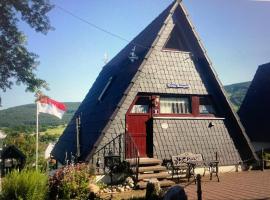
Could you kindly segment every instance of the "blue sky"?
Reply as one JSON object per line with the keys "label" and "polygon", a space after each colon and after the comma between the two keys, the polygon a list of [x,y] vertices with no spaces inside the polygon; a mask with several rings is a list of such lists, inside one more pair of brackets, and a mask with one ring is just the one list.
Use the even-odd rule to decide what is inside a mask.
{"label": "blue sky", "polygon": [[[258,66],[259,65],[270,61],[270,2],[264,1],[238,0],[183,0],[185,5],[210,57],[223,84],[228,84],[252,80]],[[39,55],[40,64],[36,74],[48,82],[50,90],[45,93],[58,101],[82,101],[104,65],[103,58],[106,51],[110,59],[121,50],[127,43],[102,32],[63,12],[56,6],[49,14],[52,26],[56,29],[45,35],[36,33],[23,23],[19,25],[27,36],[29,49]],[[86,20],[127,39],[131,40],[170,4],[173,0],[138,0],[134,1],[120,0],[51,0],[51,2],[64,8]],[[13,106],[34,102],[34,94],[25,92],[25,86],[14,86],[13,89],[1,94],[3,109]]]}

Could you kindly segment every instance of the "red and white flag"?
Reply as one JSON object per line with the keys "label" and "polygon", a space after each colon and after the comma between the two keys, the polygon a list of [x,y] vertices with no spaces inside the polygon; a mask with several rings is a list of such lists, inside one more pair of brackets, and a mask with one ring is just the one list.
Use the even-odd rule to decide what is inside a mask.
{"label": "red and white flag", "polygon": [[39,112],[50,114],[55,116],[61,119],[63,115],[67,109],[66,105],[62,103],[56,101],[47,97],[41,97],[37,102],[38,113],[41,113]]}

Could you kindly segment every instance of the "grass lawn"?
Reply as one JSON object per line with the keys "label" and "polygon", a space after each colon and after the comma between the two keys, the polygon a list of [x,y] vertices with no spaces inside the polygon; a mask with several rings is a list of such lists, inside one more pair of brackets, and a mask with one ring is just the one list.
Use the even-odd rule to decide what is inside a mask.
{"label": "grass lawn", "polygon": [[46,134],[55,136],[59,136],[58,137],[62,135],[63,132],[66,127],[66,125],[59,125],[59,126],[51,128],[49,128],[45,131],[44,132],[40,132],[41,135],[45,135]]}

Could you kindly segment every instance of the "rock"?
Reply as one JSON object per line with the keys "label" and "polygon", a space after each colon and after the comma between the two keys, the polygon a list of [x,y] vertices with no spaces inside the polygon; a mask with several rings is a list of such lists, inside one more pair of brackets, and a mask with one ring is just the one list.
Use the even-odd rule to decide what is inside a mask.
{"label": "rock", "polygon": [[181,186],[177,185],[172,187],[171,187],[164,196],[163,200],[187,200],[187,198],[186,194],[184,190]]}
{"label": "rock", "polygon": [[109,193],[111,191],[107,188],[106,187],[103,191],[105,192],[103,193]]}
{"label": "rock", "polygon": [[124,187],[119,187],[118,190],[118,192],[124,192],[125,191]]}
{"label": "rock", "polygon": [[150,200],[155,200],[159,198],[159,195],[161,190],[159,181],[156,179],[157,180],[152,179],[151,181],[151,178],[147,184],[146,190],[146,194],[145,199]]}
{"label": "rock", "polygon": [[132,184],[134,184],[134,182],[132,178],[131,177],[127,177],[125,181],[127,185]]}
{"label": "rock", "polygon": [[91,184],[88,185],[89,192],[92,193],[97,194],[100,190],[99,186],[96,185],[91,183]]}
{"label": "rock", "polygon": [[117,191],[115,187],[114,189],[113,187],[112,192],[116,192]]}

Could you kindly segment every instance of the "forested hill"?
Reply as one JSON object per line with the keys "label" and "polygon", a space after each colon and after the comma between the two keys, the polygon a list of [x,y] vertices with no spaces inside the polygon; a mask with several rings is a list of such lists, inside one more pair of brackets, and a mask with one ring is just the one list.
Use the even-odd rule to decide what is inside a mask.
{"label": "forested hill", "polygon": [[236,110],[238,110],[244,98],[249,87],[251,83],[252,82],[241,82],[243,83],[238,83],[225,86],[224,86],[231,101],[235,106],[236,108]]}
{"label": "forested hill", "polygon": [[[36,120],[36,105],[34,104],[28,104],[26,105],[18,106],[10,108],[4,110],[0,110],[0,127],[4,127],[25,126],[35,126]],[[79,102],[65,102],[64,104],[66,105],[68,109],[61,120],[57,117],[42,113],[40,113],[39,120],[40,124],[43,126],[57,126],[63,124],[67,124],[70,120],[80,104]]]}
{"label": "forested hill", "polygon": [[[25,126],[35,126],[36,120],[36,108],[35,104],[28,104],[26,105],[18,106],[3,110],[0,110],[0,127],[4,127]],[[79,102],[66,102],[67,108],[68,106],[68,111],[64,115],[62,121],[56,117],[46,114],[41,113],[39,118],[41,126],[57,126],[63,124],[67,124],[70,120],[74,114],[80,104]],[[225,90],[226,90],[228,94],[230,99],[235,106],[236,111],[239,108],[245,95],[250,84],[250,82],[243,82],[225,86]]]}

